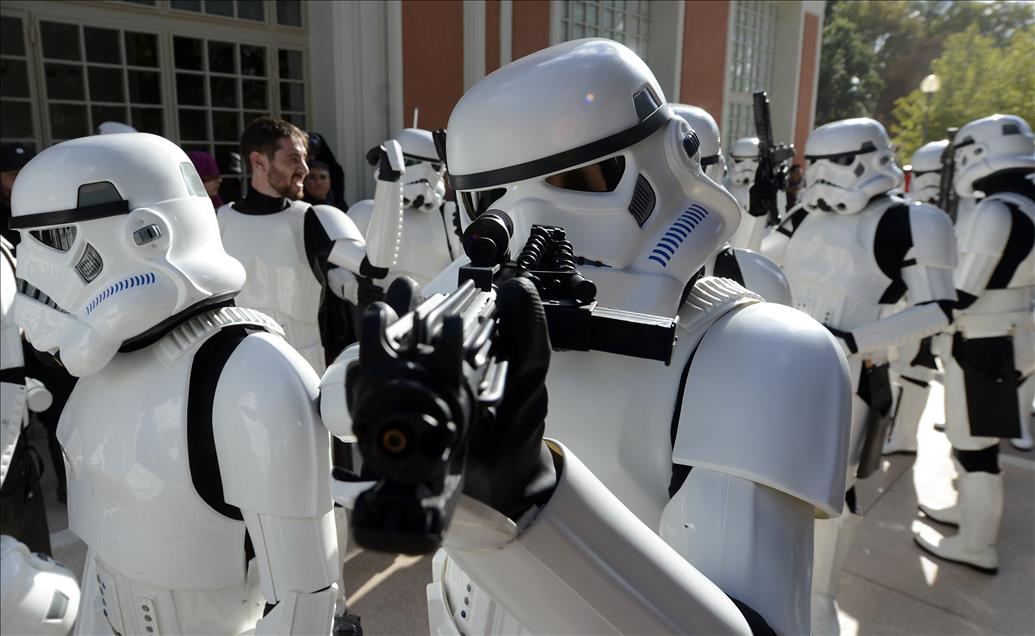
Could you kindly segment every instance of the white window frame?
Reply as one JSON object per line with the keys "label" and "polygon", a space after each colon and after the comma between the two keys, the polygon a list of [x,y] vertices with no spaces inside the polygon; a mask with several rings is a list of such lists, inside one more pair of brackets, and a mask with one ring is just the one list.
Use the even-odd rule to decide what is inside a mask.
{"label": "white window frame", "polygon": [[[641,0],[605,2],[598,0],[572,0],[553,7],[554,12],[559,13],[561,42],[586,37],[604,37],[623,43],[635,52],[643,59],[647,59],[650,39],[651,13],[650,1]],[[626,32],[625,28],[630,18],[636,18],[637,32],[633,34]],[[610,15],[612,21],[609,26],[605,19],[606,14]],[[588,17],[591,10],[594,18]],[[621,29],[617,28],[618,23],[622,25]]]}
{"label": "white window frame", "polygon": [[[33,27],[29,16],[24,10],[10,9],[5,4],[0,15],[20,20],[24,47],[23,56],[16,56],[7,54],[3,56],[25,62],[29,92],[28,102],[30,106],[30,122],[32,137],[3,137],[0,141],[3,145],[19,142],[26,144],[31,143],[35,148],[35,153],[45,148],[42,144],[41,121],[38,106],[40,102],[37,67],[38,63],[34,54]],[[4,101],[25,102],[27,98],[9,97],[4,97]]]}
{"label": "white window frame", "polygon": [[[30,88],[33,104],[33,123],[37,152],[51,145],[55,142],[51,134],[47,101],[43,96],[45,83],[39,25],[42,20],[135,32],[155,32],[159,39],[159,65],[155,70],[160,73],[163,103],[157,106],[163,109],[165,136],[175,143],[181,142],[177,112],[172,38],[176,35],[267,47],[267,101],[270,115],[280,116],[278,60],[272,59],[280,48],[302,52],[305,111],[298,113],[304,115],[307,127],[312,123],[312,94],[309,63],[309,44],[306,27],[307,12],[303,10],[303,28],[276,25],[271,10],[272,0],[267,0],[267,22],[200,14],[194,12],[169,9],[168,0],[159,0],[154,7],[113,1],[80,3],[46,3],[29,0],[5,0],[2,5],[2,14],[22,19],[29,56]],[[226,144],[210,138],[208,144]]]}
{"label": "white window frame", "polygon": [[773,95],[776,55],[778,8],[774,3],[734,0],[731,4],[727,72],[727,97],[724,112],[723,136],[726,140],[727,149],[739,138],[755,136],[752,93],[757,90],[764,90]]}
{"label": "white window frame", "polygon": [[[125,116],[119,123],[131,123],[130,110],[135,107],[162,110],[163,132],[168,137],[169,123],[165,103],[151,104],[130,102],[128,71],[144,71],[158,74],[159,84],[163,83],[162,66],[165,59],[160,32],[153,29],[143,28],[125,28],[102,23],[76,22],[47,17],[35,20],[34,39],[39,42],[38,51],[39,72],[41,80],[39,86],[41,117],[48,145],[69,139],[64,137],[57,137],[52,130],[49,109],[50,104],[85,105],[87,116],[87,134],[95,132],[101,121],[93,121],[92,106],[123,107]],[[79,52],[81,58],[77,61],[45,58],[43,53],[42,22],[51,22],[77,27],[79,35]],[[79,66],[83,71],[84,99],[51,99],[47,93],[46,82],[46,65],[48,63]],[[87,61],[86,55],[85,32],[86,28],[97,28],[117,31],[119,38],[119,49],[122,62],[118,64]],[[89,82],[89,67],[116,69],[121,71],[124,101],[120,103],[91,99]],[[126,57],[125,32],[155,35],[157,66],[153,67],[130,65]]]}

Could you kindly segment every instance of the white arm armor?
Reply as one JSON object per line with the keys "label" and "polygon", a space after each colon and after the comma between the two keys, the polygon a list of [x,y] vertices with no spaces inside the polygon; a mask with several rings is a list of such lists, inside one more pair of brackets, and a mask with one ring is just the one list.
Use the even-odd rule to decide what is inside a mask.
{"label": "white arm armor", "polygon": [[735,248],[755,250],[756,251],[760,249],[764,238],[767,219],[765,215],[756,217],[746,212],[742,212],[739,226],[730,241],[731,245]]}
{"label": "white arm armor", "polygon": [[352,219],[356,226],[363,236],[365,236],[373,213],[374,199],[366,199],[357,202],[348,208],[347,216]]}
{"label": "white arm armor", "polygon": [[980,296],[985,290],[995,268],[1001,258],[1010,234],[1012,223],[1010,209],[1002,202],[994,199],[978,202],[976,209],[963,221],[958,229],[959,243],[959,264],[955,272],[955,288],[974,296]]}
{"label": "white arm armor", "polygon": [[[818,516],[836,517],[843,509],[849,435],[851,394],[847,364],[841,349],[827,329],[802,312],[775,303],[757,303],[727,314],[710,327],[698,346],[683,394],[679,424],[673,448],[673,462],[727,474],[776,489],[814,506]],[[752,399],[744,399],[744,390],[752,393]]]}
{"label": "white arm armor", "polygon": [[745,287],[761,296],[767,301],[790,306],[792,302],[789,283],[783,272],[773,260],[760,253],[749,250],[735,249],[734,254],[743,278]]}
{"label": "white arm armor", "polygon": [[367,251],[367,247],[363,235],[352,218],[334,206],[326,205],[314,205],[312,209],[321,225],[333,244],[328,260],[332,264],[345,269],[357,275]]}
{"label": "white arm armor", "polygon": [[465,497],[460,502],[446,541],[446,551],[466,573],[496,599],[533,634],[750,634],[750,629],[737,608],[725,594],[640,521],[565,447],[550,441],[551,450],[561,461],[557,485],[545,507],[528,513],[516,524],[491,508]]}
{"label": "white arm armor", "polygon": [[952,278],[957,261],[955,231],[950,219],[941,210],[926,204],[914,204],[909,206],[910,227],[914,245],[905,256],[916,263],[903,268],[901,274],[907,289],[907,300],[911,306],[895,314],[855,328],[851,332],[859,353],[881,351],[936,333],[947,327],[951,322],[950,307],[943,308],[937,303],[957,300]]}
{"label": "white arm armor", "polygon": [[[402,238],[403,214],[403,180],[401,176],[392,181],[382,180],[380,173],[375,188],[373,209],[365,234],[367,241],[369,262],[375,267],[389,269],[394,266],[397,260]],[[388,161],[394,172],[401,174],[405,171],[401,147],[397,141],[389,140],[384,143]]]}
{"label": "white arm armor", "polygon": [[264,597],[278,606],[257,624],[257,633],[282,634],[329,633],[336,596],[337,564],[336,538],[328,476],[330,472],[329,439],[316,411],[317,377],[302,357],[277,336],[256,333],[244,339],[230,357],[220,377],[213,402],[213,426],[225,502],[240,507],[255,551]]}
{"label": "white arm armor", "polygon": [[347,443],[353,443],[358,440],[353,433],[351,416],[348,407],[345,385],[348,366],[359,359],[359,344],[355,343],[347,347],[327,368],[320,381],[320,387],[319,408],[322,422],[331,434]]}

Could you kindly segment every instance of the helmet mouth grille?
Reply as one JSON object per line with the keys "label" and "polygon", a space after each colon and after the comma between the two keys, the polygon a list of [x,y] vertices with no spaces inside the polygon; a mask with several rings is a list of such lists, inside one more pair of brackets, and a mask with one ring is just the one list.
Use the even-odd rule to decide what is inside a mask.
{"label": "helmet mouth grille", "polygon": [[645,177],[641,173],[638,177],[635,189],[628,209],[641,228],[651,215],[654,209],[656,202],[656,195],[653,189]]}

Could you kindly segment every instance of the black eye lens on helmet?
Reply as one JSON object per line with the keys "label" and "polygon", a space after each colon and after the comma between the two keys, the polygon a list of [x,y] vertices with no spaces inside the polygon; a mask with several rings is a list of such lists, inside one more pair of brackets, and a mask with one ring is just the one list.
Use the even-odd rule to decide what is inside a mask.
{"label": "black eye lens on helmet", "polygon": [[461,197],[468,214],[469,219],[472,221],[487,211],[492,204],[506,193],[506,188],[493,188],[495,189],[473,192],[462,192]]}
{"label": "black eye lens on helmet", "polygon": [[546,177],[546,182],[552,186],[569,190],[587,192],[611,192],[616,189],[624,173],[625,165],[625,158],[620,155],[596,163]]}
{"label": "black eye lens on helmet", "polygon": [[37,240],[51,248],[64,252],[69,250],[73,244],[76,236],[76,230],[75,226],[61,226],[63,227],[50,228],[30,231],[30,235]]}

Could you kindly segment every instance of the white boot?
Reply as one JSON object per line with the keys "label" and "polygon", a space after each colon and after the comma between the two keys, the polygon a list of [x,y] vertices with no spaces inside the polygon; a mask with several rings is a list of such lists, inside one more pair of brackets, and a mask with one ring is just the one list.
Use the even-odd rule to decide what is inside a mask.
{"label": "white boot", "polygon": [[1030,421],[1030,416],[1026,413],[1022,412],[1021,427],[1021,436],[1010,440],[1011,445],[1020,450],[1028,451],[1035,447],[1035,440],[1032,436]]}
{"label": "white boot", "polygon": [[846,510],[839,518],[815,521],[811,606],[811,633],[815,636],[838,636],[840,632],[836,599],[840,574],[846,557],[853,542],[856,529],[863,518]]}
{"label": "white boot", "polygon": [[917,430],[922,415],[926,407],[930,390],[927,385],[921,386],[909,381],[903,377],[901,383],[901,390],[890,436],[885,442],[882,453],[888,455],[899,453],[908,454],[915,454],[917,450]]}
{"label": "white boot", "polygon": [[1003,475],[983,472],[961,473],[959,480],[959,499],[960,529],[956,535],[931,541],[919,535],[913,536],[918,545],[926,551],[940,558],[968,565],[981,572],[995,574],[998,568],[997,537],[1003,509]]}

